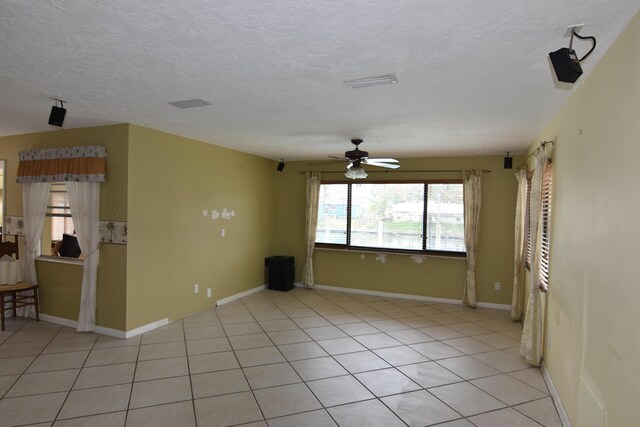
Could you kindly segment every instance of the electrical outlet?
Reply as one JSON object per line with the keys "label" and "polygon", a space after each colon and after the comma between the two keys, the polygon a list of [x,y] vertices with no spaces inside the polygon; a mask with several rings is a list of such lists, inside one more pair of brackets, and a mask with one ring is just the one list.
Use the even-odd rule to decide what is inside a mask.
{"label": "electrical outlet", "polygon": [[494,286],[495,291],[500,291],[501,289],[501,284],[500,282],[496,282],[495,281]]}
{"label": "electrical outlet", "polygon": [[225,230],[223,227],[221,230],[221,237],[225,237]]}
{"label": "electrical outlet", "polygon": [[207,288],[207,298],[211,298],[212,294],[212,292],[211,288]]}
{"label": "electrical outlet", "polygon": [[193,288],[194,294],[197,294],[199,291],[199,286],[198,284],[194,284]]}

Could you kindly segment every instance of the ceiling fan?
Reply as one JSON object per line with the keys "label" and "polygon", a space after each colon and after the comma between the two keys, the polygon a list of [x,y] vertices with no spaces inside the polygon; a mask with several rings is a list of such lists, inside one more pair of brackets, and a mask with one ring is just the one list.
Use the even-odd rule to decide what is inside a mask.
{"label": "ceiling fan", "polygon": [[345,173],[345,177],[352,179],[365,179],[368,175],[361,165],[367,165],[392,169],[396,169],[400,167],[398,160],[391,158],[369,158],[369,153],[359,149],[359,145],[364,141],[361,139],[351,139],[351,143],[355,145],[355,149],[345,152],[344,157],[328,156],[331,158],[338,161],[347,162],[347,170]]}

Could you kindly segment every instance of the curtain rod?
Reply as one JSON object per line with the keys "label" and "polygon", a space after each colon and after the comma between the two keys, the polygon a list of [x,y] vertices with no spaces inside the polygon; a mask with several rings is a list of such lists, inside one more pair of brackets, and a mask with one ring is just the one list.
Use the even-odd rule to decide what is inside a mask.
{"label": "curtain rod", "polygon": [[[379,170],[368,170],[367,172],[368,174],[373,173],[409,173],[430,172],[441,172],[448,173],[463,172],[466,170],[458,169],[451,169],[437,170],[432,170],[383,170],[385,171]],[[346,171],[342,170],[343,171],[316,171],[323,173],[343,173]],[[480,171],[483,173],[490,173],[492,170],[484,169]],[[299,174],[304,174],[308,171],[300,171]]]}
{"label": "curtain rod", "polygon": [[542,141],[539,146],[538,148],[537,148],[531,153],[525,159],[518,167],[517,169],[519,170],[527,163],[529,159],[541,149],[545,147],[549,144],[553,145],[555,141]]}

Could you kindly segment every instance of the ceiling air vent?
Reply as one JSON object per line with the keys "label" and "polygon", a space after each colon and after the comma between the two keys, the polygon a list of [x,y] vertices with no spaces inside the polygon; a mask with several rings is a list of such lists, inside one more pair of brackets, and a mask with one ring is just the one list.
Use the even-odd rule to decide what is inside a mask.
{"label": "ceiling air vent", "polygon": [[199,107],[207,106],[211,105],[211,102],[200,99],[189,99],[191,100],[187,100],[170,102],[168,103],[178,108],[183,109]]}

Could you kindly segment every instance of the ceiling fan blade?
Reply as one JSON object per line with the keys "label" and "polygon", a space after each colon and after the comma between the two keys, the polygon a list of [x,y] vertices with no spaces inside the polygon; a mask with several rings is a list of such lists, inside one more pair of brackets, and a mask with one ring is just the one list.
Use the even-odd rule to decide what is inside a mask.
{"label": "ceiling fan blade", "polygon": [[367,162],[379,162],[392,163],[396,163],[400,162],[396,159],[390,158],[367,158]]}
{"label": "ceiling fan blade", "polygon": [[396,169],[400,167],[401,166],[397,164],[393,164],[383,163],[373,162],[367,161],[366,164],[370,166],[374,166],[379,167],[391,169]]}

